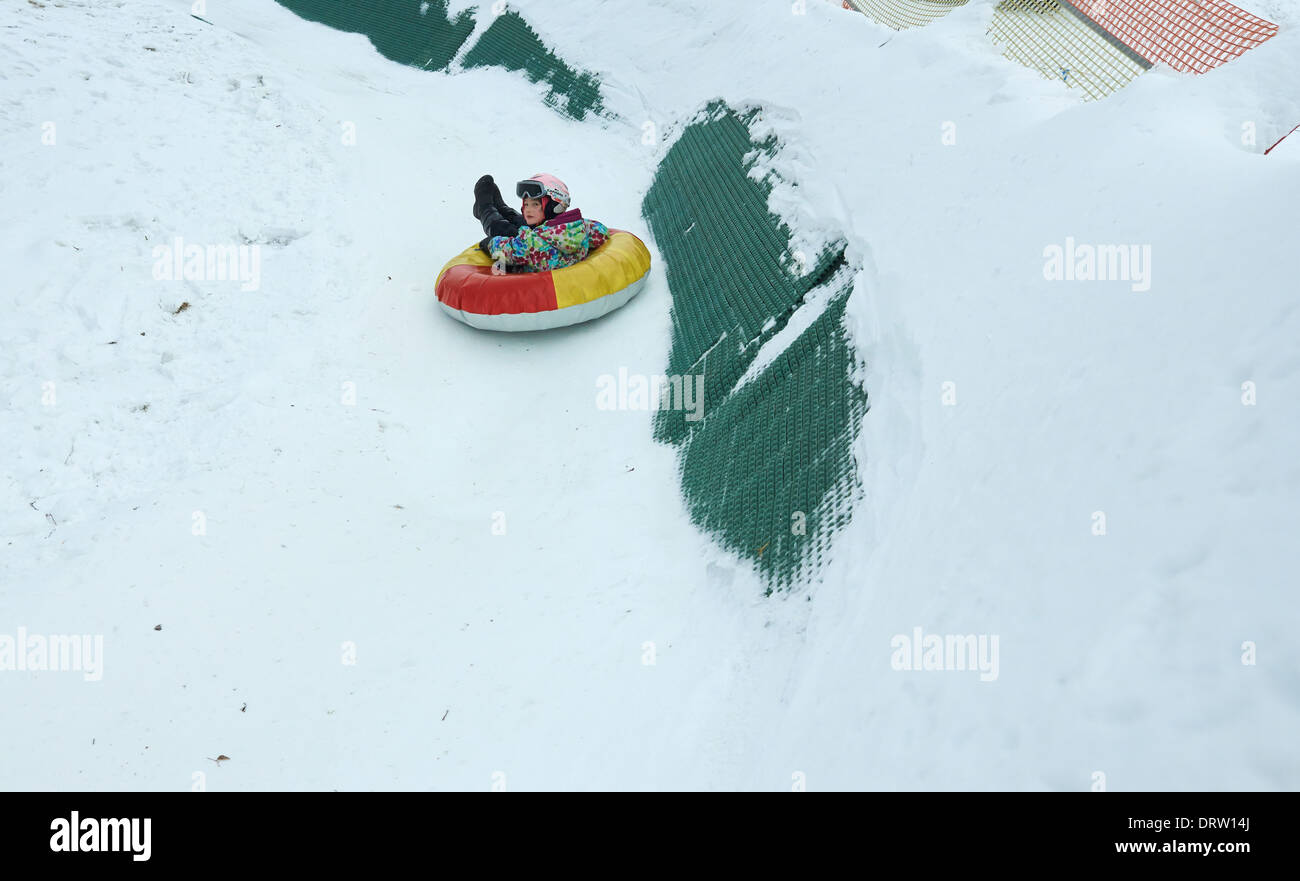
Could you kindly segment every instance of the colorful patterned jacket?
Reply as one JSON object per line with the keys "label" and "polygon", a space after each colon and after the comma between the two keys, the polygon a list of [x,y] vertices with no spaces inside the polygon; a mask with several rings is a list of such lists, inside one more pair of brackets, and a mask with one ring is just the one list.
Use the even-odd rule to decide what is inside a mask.
{"label": "colorful patterned jacket", "polygon": [[600,247],[610,236],[609,229],[603,223],[583,218],[579,209],[571,209],[535,227],[521,226],[514,237],[498,236],[490,238],[487,248],[493,259],[534,272],[554,270],[574,265],[587,257],[589,253]]}

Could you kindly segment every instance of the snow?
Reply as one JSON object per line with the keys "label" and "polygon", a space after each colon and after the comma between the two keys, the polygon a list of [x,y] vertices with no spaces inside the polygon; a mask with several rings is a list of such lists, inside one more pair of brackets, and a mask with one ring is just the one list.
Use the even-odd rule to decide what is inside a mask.
{"label": "snow", "polygon": [[[6,101],[0,104],[0,251],[9,269],[1,328],[0,634],[103,634],[103,679],[66,671],[0,671],[0,700],[23,725],[5,725],[0,789],[412,789],[787,789],[799,778],[811,789],[1090,789],[1099,770],[1110,789],[1295,789],[1300,782],[1292,735],[1298,725],[1294,513],[1299,486],[1294,231],[1300,166],[1271,144],[1300,120],[1296,10],[1278,0],[1247,6],[1283,26],[1275,39],[1203,77],[1156,69],[1099,103],[999,57],[983,35],[992,3],[973,2],[927,28],[895,33],[827,1],[794,16],[790,2],[511,2],[566,62],[600,73],[614,121],[575,123],[541,104],[545,87],[499,69],[432,74],[386,62],[361,35],[337,33],[269,3],[229,0],[196,21],[183,2],[48,2],[0,7]],[[760,125],[782,137],[772,202],[807,254],[840,235],[859,271],[848,312],[872,401],[857,445],[864,496],[819,583],[766,599],[754,573],[690,526],[678,492],[674,450],[651,442],[650,412],[602,412],[594,403],[601,374],[663,372],[671,323],[664,267],[638,213],[659,157],[698,109],[714,98],[765,108]],[[585,215],[641,233],[656,262],[644,293],[600,322],[545,334],[490,335],[448,320],[433,307],[432,279],[445,260],[480,236],[469,213],[472,182],[485,171],[508,181],[544,166],[567,181]],[[1151,246],[1151,290],[1124,282],[1046,281],[1043,250],[1067,241]],[[999,636],[999,676],[892,669],[891,638],[924,632]],[[259,282],[156,280],[154,245],[259,244]]]}
{"label": "snow", "polygon": [[1270,158],[1294,160],[1300,159],[1300,139],[1291,138],[1292,131],[1273,144],[1267,154]]}

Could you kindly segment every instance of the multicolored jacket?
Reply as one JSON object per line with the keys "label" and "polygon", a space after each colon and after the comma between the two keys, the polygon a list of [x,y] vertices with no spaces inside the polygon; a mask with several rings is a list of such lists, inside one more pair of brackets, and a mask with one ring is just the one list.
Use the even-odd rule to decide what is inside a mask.
{"label": "multicolored jacket", "polygon": [[579,209],[570,209],[536,227],[521,226],[514,237],[498,236],[490,238],[487,249],[493,259],[534,272],[555,270],[574,265],[587,257],[589,253],[600,247],[610,236],[609,230],[603,223],[583,218]]}

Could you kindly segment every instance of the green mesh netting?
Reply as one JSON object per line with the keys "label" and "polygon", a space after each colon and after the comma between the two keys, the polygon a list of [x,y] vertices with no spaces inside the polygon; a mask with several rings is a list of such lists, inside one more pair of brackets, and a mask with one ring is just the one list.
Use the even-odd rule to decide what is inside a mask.
{"label": "green mesh netting", "polygon": [[[450,19],[447,0],[276,0],[300,17],[344,31],[364,34],[382,55],[397,62],[430,70],[446,70],[474,30],[474,15],[469,9]],[[533,82],[545,82],[549,87],[545,102],[578,121],[604,112],[599,79],[593,73],[575,71],[548,49],[521,16],[511,11],[497,16],[462,60],[465,68],[499,66],[511,71],[521,71]]]}
{"label": "green mesh netting", "polygon": [[[853,378],[856,362],[841,325],[850,286],[842,241],[821,251],[806,274],[795,273],[788,227],[766,208],[771,184],[747,175],[759,157],[776,151],[776,140],[754,141],[748,128],[756,111],[742,115],[716,103],[686,129],[662,162],[642,207],[663,257],[673,302],[668,375],[704,375],[704,420],[692,422],[684,410],[664,409],[656,415],[655,439],[681,445],[681,482],[692,520],[737,554],[751,559],[774,587],[784,587],[806,578],[824,562],[831,535],[846,522],[858,487],[852,445],[868,403],[865,393]],[[781,331],[809,292],[826,284],[835,290],[828,307],[756,377],[737,389],[737,383],[766,341]]]}
{"label": "green mesh netting", "polygon": [[[697,362],[708,352],[708,369],[705,373],[705,410],[709,413],[730,389],[756,355],[761,343],[782,329],[807,292],[818,285],[844,262],[842,242],[827,248],[814,259],[811,272],[801,278],[790,272],[794,257],[789,253],[790,229],[767,211],[770,183],[751,179],[747,173],[759,153],[771,156],[777,147],[775,140],[754,143],[747,128],[756,110],[741,116],[716,103],[707,109],[703,119],[687,128],[661,164],[642,207],[664,255],[669,286],[675,298],[669,373],[677,375],[696,373]],[[655,426],[657,440],[679,442],[691,427],[681,411],[662,411]]]}
{"label": "green mesh netting", "polygon": [[532,82],[545,81],[550,88],[545,101],[575,119],[582,120],[590,113],[599,114],[603,112],[599,79],[591,73],[575,71],[553,54],[519,15],[513,12],[505,12],[497,17],[463,59],[465,68],[499,66],[512,71],[522,70]]}
{"label": "green mesh netting", "polygon": [[474,29],[473,13],[464,10],[453,20],[448,17],[448,0],[319,0],[276,0],[303,19],[319,22],[342,31],[359,33],[368,37],[379,53],[394,61],[428,70],[445,70]]}

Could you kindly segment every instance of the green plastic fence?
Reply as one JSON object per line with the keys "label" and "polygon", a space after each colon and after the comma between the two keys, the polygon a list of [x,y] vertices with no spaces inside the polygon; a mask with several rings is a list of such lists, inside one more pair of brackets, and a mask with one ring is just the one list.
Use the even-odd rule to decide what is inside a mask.
{"label": "green plastic fence", "polygon": [[277,0],[280,4],[304,19],[319,22],[336,29],[365,35],[383,56],[400,63],[430,70],[445,70],[475,28],[472,13],[465,10],[452,20],[445,0],[378,0]]}
{"label": "green plastic fence", "polygon": [[545,81],[550,88],[546,102],[575,119],[582,120],[590,113],[601,114],[603,109],[598,78],[590,73],[575,71],[553,54],[520,16],[513,12],[505,12],[497,17],[463,59],[465,68],[497,66],[513,71],[523,71],[532,82]]}
{"label": "green plastic fence", "polygon": [[[463,11],[453,19],[448,15],[448,0],[276,0],[299,16],[340,30],[364,34],[382,55],[396,62],[429,70],[446,70],[475,29],[473,11]],[[604,112],[598,76],[573,69],[549,50],[522,17],[512,11],[497,16],[462,60],[465,68],[496,66],[524,73],[532,82],[545,82],[549,87],[545,102],[578,121]]]}
{"label": "green plastic fence", "polygon": [[[823,250],[803,275],[794,271],[799,261],[789,253],[790,229],[766,208],[771,185],[747,175],[759,155],[771,155],[778,145],[774,140],[754,141],[748,129],[755,111],[742,115],[716,103],[682,133],[661,164],[642,207],[663,257],[672,298],[672,343],[667,371],[670,376],[704,375],[704,420],[690,421],[683,409],[664,409],[657,414],[656,439],[681,446],[681,482],[692,520],[737,554],[753,560],[772,587],[781,588],[810,577],[825,560],[832,535],[846,523],[858,491],[853,445],[868,398],[854,378],[856,360],[841,323],[851,284],[842,242]],[[809,292],[826,285],[834,291],[828,307],[756,377],[737,388],[737,383],[766,341],[782,330]]]}

